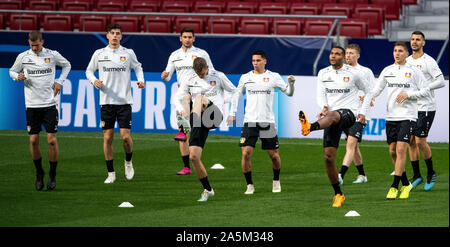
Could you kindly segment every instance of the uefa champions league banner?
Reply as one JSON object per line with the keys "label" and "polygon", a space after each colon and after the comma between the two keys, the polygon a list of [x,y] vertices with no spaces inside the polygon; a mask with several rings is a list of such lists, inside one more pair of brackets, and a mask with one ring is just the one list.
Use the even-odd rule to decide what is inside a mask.
{"label": "uefa champions league banner", "polygon": [[[160,78],[160,73],[146,72],[144,76],[146,81],[146,89],[138,89],[136,83],[132,83],[133,104],[132,109],[132,132],[167,133],[176,133],[178,129],[176,121],[176,112],[171,100],[177,89],[177,84],[174,76],[170,82],[163,82]],[[61,94],[57,96],[59,112],[59,131],[101,131],[100,120],[99,91],[92,86],[86,78],[85,71],[73,70],[69,74],[67,81],[62,85]],[[312,132],[309,136],[303,137],[300,132],[300,124],[298,118],[298,111],[303,109],[311,122],[316,121],[315,117],[321,110],[316,102],[316,77],[310,76],[296,76],[295,91],[293,96],[289,97],[276,89],[274,96],[274,110],[277,129],[279,137],[296,138],[322,138],[323,131]],[[18,129],[26,130],[25,108],[24,99],[23,82],[17,82],[10,79],[8,69],[0,68],[0,129]],[[438,110],[428,139],[432,142],[449,142],[448,130],[449,116],[449,93],[447,87],[435,91]],[[375,101],[375,106],[371,107],[370,116],[372,120],[368,123],[363,133],[363,139],[370,140],[385,140],[385,117],[386,89]],[[238,111],[236,115],[236,123],[232,126],[227,126],[225,120],[228,115],[230,104],[225,104],[223,109],[224,119],[221,126],[210,133],[217,134],[239,136],[243,121],[245,102],[245,93],[240,97]],[[240,76],[235,74],[228,74],[227,77],[237,86]],[[134,73],[132,73],[132,81],[136,81]],[[58,79],[60,71],[56,71]],[[287,76],[282,77],[287,81]]]}

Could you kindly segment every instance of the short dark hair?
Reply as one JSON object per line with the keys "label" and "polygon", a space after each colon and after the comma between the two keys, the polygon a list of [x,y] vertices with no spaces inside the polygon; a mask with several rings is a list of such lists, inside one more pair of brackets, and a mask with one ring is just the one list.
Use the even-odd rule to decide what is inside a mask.
{"label": "short dark hair", "polygon": [[193,36],[195,36],[194,29],[190,27],[185,27],[181,30],[180,35],[181,36],[184,34],[182,33],[188,32],[192,33]]}
{"label": "short dark hair", "polygon": [[345,48],[348,49],[353,49],[357,51],[359,54],[361,51],[360,46],[357,44],[350,44]]}
{"label": "short dark hair", "polygon": [[110,23],[112,24],[107,25],[106,30],[107,33],[111,31],[113,29],[119,29],[122,34],[122,28],[119,24],[115,23]]}
{"label": "short dark hair", "polygon": [[423,32],[417,30],[413,32],[412,32],[411,36],[414,35],[421,35],[425,41],[425,36]]}
{"label": "short dark hair", "polygon": [[198,74],[199,73],[208,66],[206,61],[205,59],[201,57],[198,57],[194,59],[193,63],[193,67],[194,71]]}
{"label": "short dark hair", "polygon": [[264,51],[262,50],[256,50],[252,53],[252,57],[254,55],[259,55],[264,59],[266,59],[266,55]]}
{"label": "short dark hair", "polygon": [[394,48],[396,46],[400,46],[404,47],[407,52],[408,50],[408,46],[406,42],[402,41],[398,41],[394,44]]}
{"label": "short dark hair", "polygon": [[42,33],[40,31],[36,30],[32,31],[31,31],[28,36],[28,39],[33,42],[35,41],[42,40]]}
{"label": "short dark hair", "polygon": [[345,54],[345,49],[343,47],[336,45],[337,46],[333,46],[332,49],[335,48],[342,50],[344,56]]}

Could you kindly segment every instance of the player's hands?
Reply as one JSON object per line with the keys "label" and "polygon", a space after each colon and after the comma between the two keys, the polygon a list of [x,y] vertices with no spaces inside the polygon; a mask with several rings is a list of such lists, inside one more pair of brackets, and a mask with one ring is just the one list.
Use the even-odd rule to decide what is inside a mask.
{"label": "player's hands", "polygon": [[365,125],[366,123],[365,115],[362,114],[358,114],[358,120],[361,124]]}
{"label": "player's hands", "polygon": [[236,118],[235,116],[230,116],[232,115],[228,116],[227,121],[228,126],[234,125],[232,124],[235,122]]}
{"label": "player's hands", "polygon": [[169,72],[165,71],[163,71],[161,75],[161,77],[164,81],[169,75]]}
{"label": "player's hands", "polygon": [[317,116],[317,118],[321,118],[326,116],[328,111],[328,106],[324,106],[322,110]]}
{"label": "player's hands", "polygon": [[[371,100],[370,106],[373,107],[374,105],[373,101],[374,102],[375,101],[375,97],[372,97],[372,102]],[[363,102],[365,97],[363,96],[359,96],[361,102]]]}
{"label": "player's hands", "polygon": [[291,83],[295,83],[295,77],[293,75],[289,75],[288,78],[288,82]]}
{"label": "player's hands", "polygon": [[396,102],[400,104],[404,102],[407,98],[408,100],[408,94],[405,92],[403,92],[399,94],[398,95],[396,99]]}
{"label": "player's hands", "polygon": [[22,72],[18,74],[18,78],[17,79],[18,81],[22,81],[27,79],[25,76],[24,72]]}
{"label": "player's hands", "polygon": [[95,80],[94,83],[95,88],[97,89],[102,88],[103,84],[101,80]]}
{"label": "player's hands", "polygon": [[61,88],[61,84],[57,83],[59,82],[54,82],[54,83],[51,88],[53,89],[54,93],[54,97],[60,93]]}
{"label": "player's hands", "polygon": [[138,88],[144,89],[142,88],[145,88],[145,83],[141,81],[139,81],[137,82]]}

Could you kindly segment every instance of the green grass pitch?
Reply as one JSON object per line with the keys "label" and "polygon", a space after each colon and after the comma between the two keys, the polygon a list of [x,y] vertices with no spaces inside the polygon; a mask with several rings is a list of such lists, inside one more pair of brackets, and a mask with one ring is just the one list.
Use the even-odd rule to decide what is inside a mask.
{"label": "green grass pitch", "polygon": [[[108,185],[103,183],[107,175],[102,146],[103,140],[101,132],[86,133],[70,132],[58,132],[58,138],[60,150],[57,174],[57,188],[53,191],[34,191],[35,171],[29,151],[29,141],[26,131],[0,131],[0,226],[52,226],[89,227],[93,226],[180,227],[249,227],[257,226],[272,227],[392,227],[449,227],[449,143],[431,143],[434,166],[438,175],[436,184],[432,191],[425,192],[422,185],[412,191],[409,199],[389,201],[384,198],[394,178],[389,175],[393,170],[387,144],[382,141],[363,141],[361,147],[368,184],[351,184],[358,174],[353,164],[347,173],[342,188],[347,199],[341,208],[331,208],[333,190],[326,175],[321,140],[313,139],[280,139],[280,153],[282,162],[281,179],[282,192],[275,194],[271,192],[273,174],[270,161],[266,152],[260,149],[259,141],[253,156],[253,178],[256,190],[255,195],[244,195],[246,184],[240,166],[241,154],[237,137],[209,135],[202,158],[208,173],[208,178],[217,195],[205,203],[196,202],[203,188],[194,174],[178,177],[175,173],[183,167],[178,147],[171,134],[132,133],[134,144],[133,161],[136,176],[130,181],[126,180],[123,166],[124,154],[119,134],[114,139],[116,182]],[[40,137],[46,185],[49,171],[45,131]],[[337,162],[339,170],[345,150],[345,143],[343,139],[338,150]],[[215,162],[224,165],[225,170],[213,170],[209,169]],[[132,203],[135,208],[118,208],[119,204],[126,201]],[[349,217],[343,216],[350,210],[356,210],[361,216]],[[408,178],[413,175],[408,158],[407,165]],[[421,173],[426,175],[426,166],[421,159]]]}

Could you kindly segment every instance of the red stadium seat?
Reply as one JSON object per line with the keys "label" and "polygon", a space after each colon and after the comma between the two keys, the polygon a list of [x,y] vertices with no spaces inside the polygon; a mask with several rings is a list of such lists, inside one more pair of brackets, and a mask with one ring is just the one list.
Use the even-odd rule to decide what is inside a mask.
{"label": "red stadium seat", "polygon": [[64,0],[61,2],[60,9],[60,10],[69,11],[90,11],[92,7],[91,5],[91,1],[89,0]]}
{"label": "red stadium seat", "polygon": [[353,17],[356,18],[366,18],[368,21],[368,34],[371,35],[381,35],[382,33],[385,18],[384,17],[384,11],[383,7],[377,5],[367,4],[368,5],[363,4],[360,4],[356,5],[355,10]]}
{"label": "red stadium seat", "polygon": [[79,30],[81,31],[94,32],[104,32],[106,31],[107,19],[109,17],[102,15],[104,16],[98,15],[82,15],[80,18],[80,25]]}
{"label": "red stadium seat", "polygon": [[257,13],[260,14],[286,14],[288,9],[288,4],[286,3],[281,3],[265,2],[261,2],[257,10]]}
{"label": "red stadium seat", "polygon": [[154,1],[140,0],[131,0],[129,4],[128,9],[129,11],[140,12],[158,12],[160,4],[158,0]]}
{"label": "red stadium seat", "polygon": [[269,34],[270,28],[270,18],[259,18],[247,17],[243,17],[240,22],[239,28],[239,32],[242,34]]}
{"label": "red stadium seat", "polygon": [[38,28],[38,22],[39,20],[38,15],[30,14],[15,14],[15,13],[10,15],[9,26],[11,30],[37,30]]}
{"label": "red stadium seat", "polygon": [[59,1],[57,0],[30,0],[26,9],[33,10],[56,10]]}
{"label": "red stadium seat", "polygon": [[401,4],[404,5],[416,5],[418,2],[418,0],[401,0]]}
{"label": "red stadium seat", "polygon": [[147,32],[160,33],[172,33],[172,21],[170,16],[147,16],[143,18],[143,31]]}
{"label": "red stadium seat", "polygon": [[222,13],[225,7],[225,2],[204,1],[203,1],[196,1],[194,4],[193,8],[193,12],[200,13]]}
{"label": "red stadium seat", "polygon": [[368,23],[366,19],[355,19],[347,18],[349,19],[340,20],[340,35],[349,37],[354,38],[367,38],[368,36]]}
{"label": "red stadium seat", "polygon": [[5,21],[4,22],[4,17],[0,12],[0,29],[4,29],[4,25]]}
{"label": "red stadium seat", "polygon": [[348,18],[351,17],[353,10],[353,6],[350,4],[324,4],[322,7],[322,14],[325,15],[344,15],[348,17]]}
{"label": "red stadium seat", "polygon": [[300,3],[307,2],[307,0],[273,0],[273,2],[280,2],[295,3],[293,2],[297,3]]}
{"label": "red stadium seat", "polygon": [[312,3],[292,3],[291,7],[290,8],[289,14],[304,15],[315,15],[319,14],[321,6],[320,4]]}
{"label": "red stadium seat", "polygon": [[42,26],[45,31],[72,31],[72,19],[70,15],[65,15],[55,14],[57,15],[51,14],[53,15],[45,15],[42,22]]}
{"label": "red stadium seat", "polygon": [[210,33],[232,34],[238,33],[237,32],[237,25],[239,22],[239,17],[210,17],[208,21],[207,30]]}
{"label": "red stadium seat", "polygon": [[300,19],[292,18],[275,18],[274,22],[273,23],[273,32],[274,34],[283,35],[299,35],[301,34],[302,22]]}
{"label": "red stadium seat", "polygon": [[116,11],[118,12],[125,11],[126,3],[125,1],[119,0],[99,0],[97,3],[96,8],[94,8],[98,11]]}
{"label": "red stadium seat", "polygon": [[322,4],[327,3],[335,3],[338,1],[336,0],[308,0],[308,3],[318,3]]}
{"label": "red stadium seat", "polygon": [[369,2],[369,0],[338,0],[339,3],[343,3],[355,5],[356,4],[368,4]]}
{"label": "red stadium seat", "polygon": [[204,17],[188,16],[179,16],[175,18],[175,27],[174,29],[176,33],[178,33],[185,27],[189,27],[193,29],[195,33],[203,33],[205,32],[204,27]]}
{"label": "red stadium seat", "polygon": [[331,28],[333,23],[333,20],[311,19],[306,19],[305,22],[304,34],[307,35],[315,35],[326,36]]}
{"label": "red stadium seat", "polygon": [[401,9],[401,0],[371,0],[371,3],[379,5],[384,6],[385,10],[385,19],[388,20],[398,20],[400,19]]}
{"label": "red stadium seat", "polygon": [[5,0],[0,2],[0,9],[6,9],[19,10],[24,8],[23,4],[21,0]]}
{"label": "red stadium seat", "polygon": [[228,2],[227,4],[224,12],[227,13],[234,13],[247,14],[251,14],[255,13],[256,7],[259,4],[256,2]]}
{"label": "red stadium seat", "polygon": [[139,32],[140,30],[140,26],[139,17],[137,16],[129,16],[123,15],[125,16],[117,15],[112,15],[110,19],[110,23],[115,23],[119,24],[122,28],[122,31],[125,32]]}
{"label": "red stadium seat", "polygon": [[161,6],[161,12],[190,12],[192,3],[187,1],[186,2],[180,1],[164,1]]}

